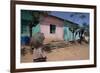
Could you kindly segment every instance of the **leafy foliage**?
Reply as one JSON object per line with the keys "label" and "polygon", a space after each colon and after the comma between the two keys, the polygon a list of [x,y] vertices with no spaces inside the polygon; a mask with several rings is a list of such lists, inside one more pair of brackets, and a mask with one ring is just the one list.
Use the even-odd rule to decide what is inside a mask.
{"label": "leafy foliage", "polygon": [[[51,12],[45,11],[39,11],[25,10],[21,10],[21,20],[22,22],[21,23],[23,28],[24,25],[29,27],[30,33],[30,37],[32,37],[32,27],[35,27],[40,21],[40,17],[41,13],[43,15],[49,15],[47,14]],[[25,24],[25,22],[26,22],[26,23]]]}

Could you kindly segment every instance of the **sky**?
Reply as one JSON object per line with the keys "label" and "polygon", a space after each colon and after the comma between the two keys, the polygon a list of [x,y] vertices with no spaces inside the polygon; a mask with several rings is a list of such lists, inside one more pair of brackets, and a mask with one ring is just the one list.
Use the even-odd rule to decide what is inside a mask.
{"label": "sky", "polygon": [[[73,12],[61,12],[53,11],[49,14],[60,18],[71,21],[80,25],[83,25],[81,24],[86,23],[88,26],[89,22],[89,13],[85,13]],[[83,14],[85,16],[86,17],[82,19],[80,18]]]}

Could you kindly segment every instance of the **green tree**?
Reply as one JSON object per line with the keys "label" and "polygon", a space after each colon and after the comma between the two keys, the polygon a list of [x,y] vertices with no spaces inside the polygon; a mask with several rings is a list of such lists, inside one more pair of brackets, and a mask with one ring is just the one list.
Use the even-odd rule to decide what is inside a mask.
{"label": "green tree", "polygon": [[45,16],[49,14],[51,12],[45,11],[39,11],[25,10],[21,10],[21,21],[24,21],[22,22],[26,24],[21,25],[23,26],[24,25],[29,27],[29,32],[31,38],[32,36],[32,28],[37,25],[40,21],[40,16],[43,15]]}

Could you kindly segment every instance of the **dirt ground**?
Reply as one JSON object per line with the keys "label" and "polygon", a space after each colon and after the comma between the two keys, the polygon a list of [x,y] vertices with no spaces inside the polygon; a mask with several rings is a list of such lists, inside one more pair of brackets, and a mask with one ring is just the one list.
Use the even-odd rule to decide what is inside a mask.
{"label": "dirt ground", "polygon": [[[89,59],[89,47],[88,49],[89,45],[85,43],[81,44],[75,43],[77,44],[70,44],[67,46],[63,48],[60,48],[52,49],[51,52],[46,52],[47,57],[47,61],[60,61],[73,60],[84,60]],[[33,62],[32,59],[33,61],[32,57],[33,59],[33,54],[29,52],[31,51],[27,50],[27,53],[23,56],[21,56],[21,61],[22,63]]]}

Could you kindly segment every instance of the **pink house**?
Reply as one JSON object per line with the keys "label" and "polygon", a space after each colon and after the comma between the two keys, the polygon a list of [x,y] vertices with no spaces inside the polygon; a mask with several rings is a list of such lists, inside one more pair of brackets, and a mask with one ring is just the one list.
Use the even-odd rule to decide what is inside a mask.
{"label": "pink house", "polygon": [[64,24],[63,26],[64,21],[61,19],[54,16],[48,15],[44,17],[43,15],[40,19],[40,30],[43,34],[44,32],[45,40],[50,41],[63,40],[64,40],[63,35],[64,31],[63,33],[63,28]]}

